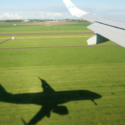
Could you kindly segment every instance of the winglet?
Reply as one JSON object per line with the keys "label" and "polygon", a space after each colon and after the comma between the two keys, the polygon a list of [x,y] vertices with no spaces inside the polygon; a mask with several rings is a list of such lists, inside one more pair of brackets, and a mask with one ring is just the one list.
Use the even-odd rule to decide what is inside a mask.
{"label": "winglet", "polygon": [[72,15],[72,16],[81,17],[87,14],[89,14],[89,13],[78,8],[69,0],[63,0],[63,1]]}
{"label": "winglet", "polygon": [[21,119],[24,124],[24,125],[28,125],[24,120],[23,118]]}

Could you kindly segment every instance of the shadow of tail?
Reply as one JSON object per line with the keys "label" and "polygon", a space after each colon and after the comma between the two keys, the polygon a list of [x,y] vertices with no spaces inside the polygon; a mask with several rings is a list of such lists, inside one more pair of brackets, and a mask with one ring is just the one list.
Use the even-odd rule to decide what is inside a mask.
{"label": "shadow of tail", "polygon": [[0,83],[0,101],[7,102],[11,102],[11,100],[12,94],[8,93]]}
{"label": "shadow of tail", "polygon": [[4,89],[2,85],[0,83],[0,97],[3,97],[9,93]]}

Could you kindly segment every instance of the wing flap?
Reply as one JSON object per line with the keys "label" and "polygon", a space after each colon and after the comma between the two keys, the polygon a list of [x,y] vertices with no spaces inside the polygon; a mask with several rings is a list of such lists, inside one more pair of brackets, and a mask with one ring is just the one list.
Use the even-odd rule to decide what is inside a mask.
{"label": "wing flap", "polygon": [[116,43],[124,47],[125,47],[125,30],[124,30],[117,28],[102,24],[98,23],[95,23],[91,24],[89,27],[88,25],[88,29],[92,30],[93,31],[97,34],[99,34],[108,39],[115,42]]}

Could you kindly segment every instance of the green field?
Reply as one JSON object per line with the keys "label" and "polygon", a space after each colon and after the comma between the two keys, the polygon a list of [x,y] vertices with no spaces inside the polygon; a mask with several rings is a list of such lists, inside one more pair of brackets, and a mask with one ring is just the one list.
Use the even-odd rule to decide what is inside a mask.
{"label": "green field", "polygon": [[[68,35],[51,35],[17,36],[17,40],[11,40],[0,45],[0,83],[4,88],[8,92],[15,94],[32,93],[43,92],[43,89],[41,87],[41,82],[38,77],[47,81],[47,82],[55,91],[88,90],[99,94],[103,97],[99,99],[95,99],[96,105],[90,100],[83,100],[79,101],[75,100],[60,104],[60,106],[66,106],[69,113],[66,115],[60,115],[56,113],[51,112],[51,118],[45,117],[36,124],[39,125],[79,125],[125,125],[125,49],[119,46],[115,46],[116,44],[110,41],[108,42],[93,46],[87,46],[86,40],[93,34],[79,35],[70,34]],[[0,86],[0,125],[23,125],[22,118],[28,123],[37,113],[41,108],[41,106],[33,104],[16,104],[4,102],[1,101],[1,95],[4,96]],[[36,32],[45,32],[57,32],[57,29],[50,29],[54,27],[44,27],[44,30],[37,26],[20,26],[15,29],[11,26],[0,26],[0,33],[11,33],[11,30],[13,33]],[[78,31],[87,32],[86,27],[79,25],[71,25],[57,26],[61,31],[65,32],[70,31],[74,32]],[[0,43],[12,36],[0,36]],[[28,37],[35,37],[33,38],[26,38]],[[36,38],[41,37],[43,38]]]}
{"label": "green field", "polygon": [[87,29],[87,26],[91,23],[84,23],[82,24],[77,24],[61,25],[55,25],[47,27],[43,25],[19,25],[15,26],[11,25],[2,25],[1,23],[0,28],[0,34],[5,33],[34,33],[49,32],[76,32],[91,31]]}

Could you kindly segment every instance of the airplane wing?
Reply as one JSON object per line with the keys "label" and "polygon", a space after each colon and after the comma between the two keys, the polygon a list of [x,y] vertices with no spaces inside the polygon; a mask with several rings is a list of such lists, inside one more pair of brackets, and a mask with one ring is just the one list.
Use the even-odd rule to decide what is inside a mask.
{"label": "airplane wing", "polygon": [[83,19],[88,21],[92,23],[91,25],[87,27],[89,29],[95,32],[95,35],[89,39],[87,41],[88,45],[92,45],[96,44],[110,40],[124,47],[125,47],[125,21],[118,19],[117,19],[102,17],[94,15],[91,14],[78,8],[69,0],[63,0],[63,1],[72,15],[73,16],[80,17],[80,18],[82,17]]}

